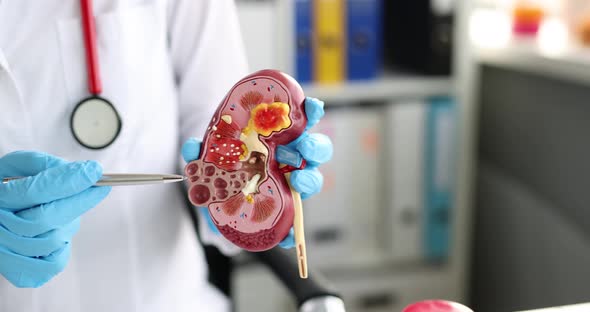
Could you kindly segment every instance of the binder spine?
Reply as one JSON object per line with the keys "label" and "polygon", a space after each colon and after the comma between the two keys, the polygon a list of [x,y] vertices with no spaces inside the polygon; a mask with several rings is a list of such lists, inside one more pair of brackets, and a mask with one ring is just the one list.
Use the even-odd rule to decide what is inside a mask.
{"label": "binder spine", "polygon": [[450,244],[450,232],[452,215],[454,184],[453,186],[455,168],[454,164],[455,134],[456,129],[455,122],[455,106],[451,98],[437,98],[431,100],[427,118],[425,168],[425,220],[426,224],[424,238],[426,259],[433,261],[444,261],[448,255]]}
{"label": "binder spine", "polygon": [[382,27],[381,22],[382,0],[347,0],[347,78],[350,80],[365,80],[374,78],[377,76],[380,65],[381,53],[381,31]]}
{"label": "binder spine", "polygon": [[345,0],[314,0],[314,27],[317,41],[314,45],[314,80],[323,83],[331,83],[340,82],[345,79],[345,28]]}
{"label": "binder spine", "polygon": [[295,75],[297,80],[301,83],[308,83],[312,81],[313,63],[313,35],[312,22],[313,10],[312,0],[296,0],[295,7],[295,50]]}
{"label": "binder spine", "polygon": [[396,262],[416,262],[422,260],[424,256],[423,245],[424,225],[424,203],[423,198],[424,180],[424,146],[426,114],[426,103],[421,100],[401,103],[391,103],[386,114],[386,141],[383,146],[387,146],[386,184],[388,188],[385,192],[388,205],[390,224],[389,228],[388,239],[391,243],[391,257]]}

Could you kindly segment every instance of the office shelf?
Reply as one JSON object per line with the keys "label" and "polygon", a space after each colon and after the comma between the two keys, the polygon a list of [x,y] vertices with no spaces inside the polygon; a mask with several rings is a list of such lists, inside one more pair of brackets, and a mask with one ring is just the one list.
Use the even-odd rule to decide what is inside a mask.
{"label": "office shelf", "polygon": [[574,46],[569,46],[560,53],[552,54],[543,53],[533,41],[514,41],[505,47],[496,49],[491,49],[477,48],[477,56],[481,63],[506,68],[533,73],[575,82],[579,83],[590,84],[590,49]]}
{"label": "office shelf", "polygon": [[303,86],[306,95],[318,98],[326,102],[327,105],[341,105],[354,104],[360,101],[378,101],[383,100],[387,101],[406,98],[415,98],[436,96],[453,95],[453,82],[451,78],[447,77],[440,77],[420,76],[414,75],[390,74],[372,81],[346,82],[339,84],[331,85],[309,84]]}
{"label": "office shelf", "polygon": [[[458,125],[462,133],[458,138],[456,153],[458,166],[454,177],[456,188],[454,212],[451,217],[453,237],[452,246],[449,252],[448,262],[436,265],[425,263],[406,263],[399,259],[372,249],[338,254],[328,257],[314,249],[309,249],[309,269],[327,273],[329,279],[350,279],[354,285],[347,294],[352,298],[378,298],[389,298],[389,293],[380,289],[366,289],[365,285],[372,285],[383,279],[404,285],[396,290],[390,302],[396,305],[406,300],[419,300],[411,296],[432,297],[444,297],[461,302],[467,301],[469,273],[469,255],[472,187],[475,183],[473,178],[475,130],[477,113],[474,99],[475,63],[472,58],[471,46],[467,44],[468,17],[471,1],[457,1],[457,25],[454,36],[456,44],[453,54],[453,72],[451,77],[431,76],[403,72],[399,69],[387,69],[377,80],[348,82],[332,85],[315,84],[302,84],[305,95],[319,98],[329,106],[341,108],[367,103],[393,103],[405,101],[418,101],[437,96],[452,96],[457,99]],[[281,23],[273,23],[272,46],[272,55],[256,53],[258,46],[255,40],[245,40],[246,44],[254,44],[251,48],[254,68],[276,68],[291,74],[295,72],[296,37],[293,29],[295,0],[249,1],[238,1],[238,8],[246,8],[242,13],[261,12],[260,8],[246,7],[257,4],[267,10],[270,6],[276,9],[270,18]],[[284,302],[273,295],[281,287],[257,285],[256,289],[247,286],[257,283],[248,281],[238,286],[238,307],[244,310],[284,310]],[[276,306],[266,306],[260,306],[261,302],[257,296],[261,292],[272,292],[273,301],[279,300]],[[427,285],[414,288],[405,286],[405,280],[398,280],[402,275],[411,280],[424,277]],[[264,279],[264,273],[250,270],[253,266],[245,265],[236,269],[254,278]],[[395,271],[397,275],[373,274],[373,270]],[[260,38],[259,30],[251,29],[252,38]],[[400,311],[401,307],[389,307],[381,310]],[[244,24],[247,28],[251,24],[246,20]],[[379,245],[386,244],[380,237]],[[436,284],[440,280],[444,287]],[[358,227],[366,226],[359,222]],[[432,285],[433,293],[428,291]]]}

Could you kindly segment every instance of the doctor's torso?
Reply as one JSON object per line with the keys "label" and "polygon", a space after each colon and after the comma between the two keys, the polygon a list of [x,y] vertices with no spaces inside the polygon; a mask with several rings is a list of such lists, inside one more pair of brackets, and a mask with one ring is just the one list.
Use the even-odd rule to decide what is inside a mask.
{"label": "doctor's torso", "polygon": [[[94,159],[102,164],[105,172],[158,173],[177,173],[181,165],[179,153],[181,140],[188,135],[201,136],[192,130],[190,124],[183,127],[180,121],[187,112],[196,115],[187,120],[206,121],[211,111],[183,110],[179,104],[179,86],[169,35],[174,24],[170,24],[171,4],[166,1],[122,1],[94,0],[98,52],[103,89],[101,96],[112,102],[121,115],[122,129],[116,141],[104,150],[90,150],[78,145],[70,130],[70,115],[79,101],[88,96],[87,73],[78,0],[0,0],[0,156],[15,150],[31,149],[47,152],[71,160]],[[184,196],[180,184],[115,188],[105,201],[83,216],[80,231],[73,241],[71,259],[64,272],[39,289],[17,289],[5,280],[0,278],[0,311],[215,311],[222,308],[218,296],[206,283],[206,269],[202,252],[185,206]],[[187,64],[207,61],[198,58],[209,55],[196,49],[194,59],[186,53],[179,53]],[[219,91],[203,95],[204,99],[216,105],[221,98]],[[211,77],[193,78],[192,85],[216,80]],[[224,78],[220,90],[234,83],[233,77]],[[214,11],[217,5],[198,4],[205,9]],[[210,3],[214,1],[190,0]]]}
{"label": "doctor's torso", "polygon": [[[88,95],[86,62],[79,8],[79,1],[26,1],[0,0],[0,48],[5,60],[2,73],[2,130],[17,134],[8,140],[0,142],[0,150],[5,151],[16,147],[41,149],[51,153],[61,154],[66,153],[77,158],[102,156],[117,151],[123,152],[131,158],[138,155],[129,154],[136,147],[148,148],[144,153],[168,151],[176,154],[177,136],[177,107],[173,73],[166,43],[166,10],[163,3],[155,1],[132,6],[131,1],[111,1],[105,2],[95,1],[95,16],[98,51],[103,90],[102,95],[113,103],[122,116],[123,126],[120,136],[110,149],[97,153],[83,148],[73,139],[70,129],[69,118],[77,103]],[[119,165],[138,163],[118,161]],[[172,144],[165,149],[162,143]],[[144,156],[135,160],[149,159]]]}

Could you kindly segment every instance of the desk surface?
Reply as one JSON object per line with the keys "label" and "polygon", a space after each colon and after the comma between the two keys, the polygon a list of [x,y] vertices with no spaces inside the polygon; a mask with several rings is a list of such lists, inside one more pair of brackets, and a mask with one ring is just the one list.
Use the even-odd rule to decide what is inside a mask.
{"label": "desk surface", "polygon": [[548,308],[536,310],[532,310],[522,311],[520,312],[583,312],[590,311],[590,303],[585,303],[587,304],[580,304],[572,305],[557,307]]}

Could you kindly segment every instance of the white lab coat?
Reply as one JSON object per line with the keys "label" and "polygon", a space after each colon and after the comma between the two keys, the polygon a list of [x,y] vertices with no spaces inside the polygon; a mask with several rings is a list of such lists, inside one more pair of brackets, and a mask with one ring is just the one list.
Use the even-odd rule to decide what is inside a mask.
{"label": "white lab coat", "polygon": [[[123,126],[121,134],[114,144],[103,150],[95,151],[81,147],[72,136],[69,125],[70,114],[79,100],[87,96],[87,78],[78,0],[0,0],[0,156],[15,150],[30,149],[44,151],[72,160],[95,159],[103,165],[105,172],[138,172],[168,173],[181,172],[180,143],[190,136],[202,137],[207,122],[222,98],[232,85],[245,75],[247,70],[234,4],[229,0],[94,0],[103,95],[114,104],[122,116]],[[136,187],[116,187],[104,202],[83,216],[81,228],[73,241],[71,260],[63,272],[39,289],[17,289],[0,276],[0,311],[66,312],[73,311],[143,311],[226,311],[228,306],[227,300],[207,283],[206,263],[188,214],[180,184]]]}

